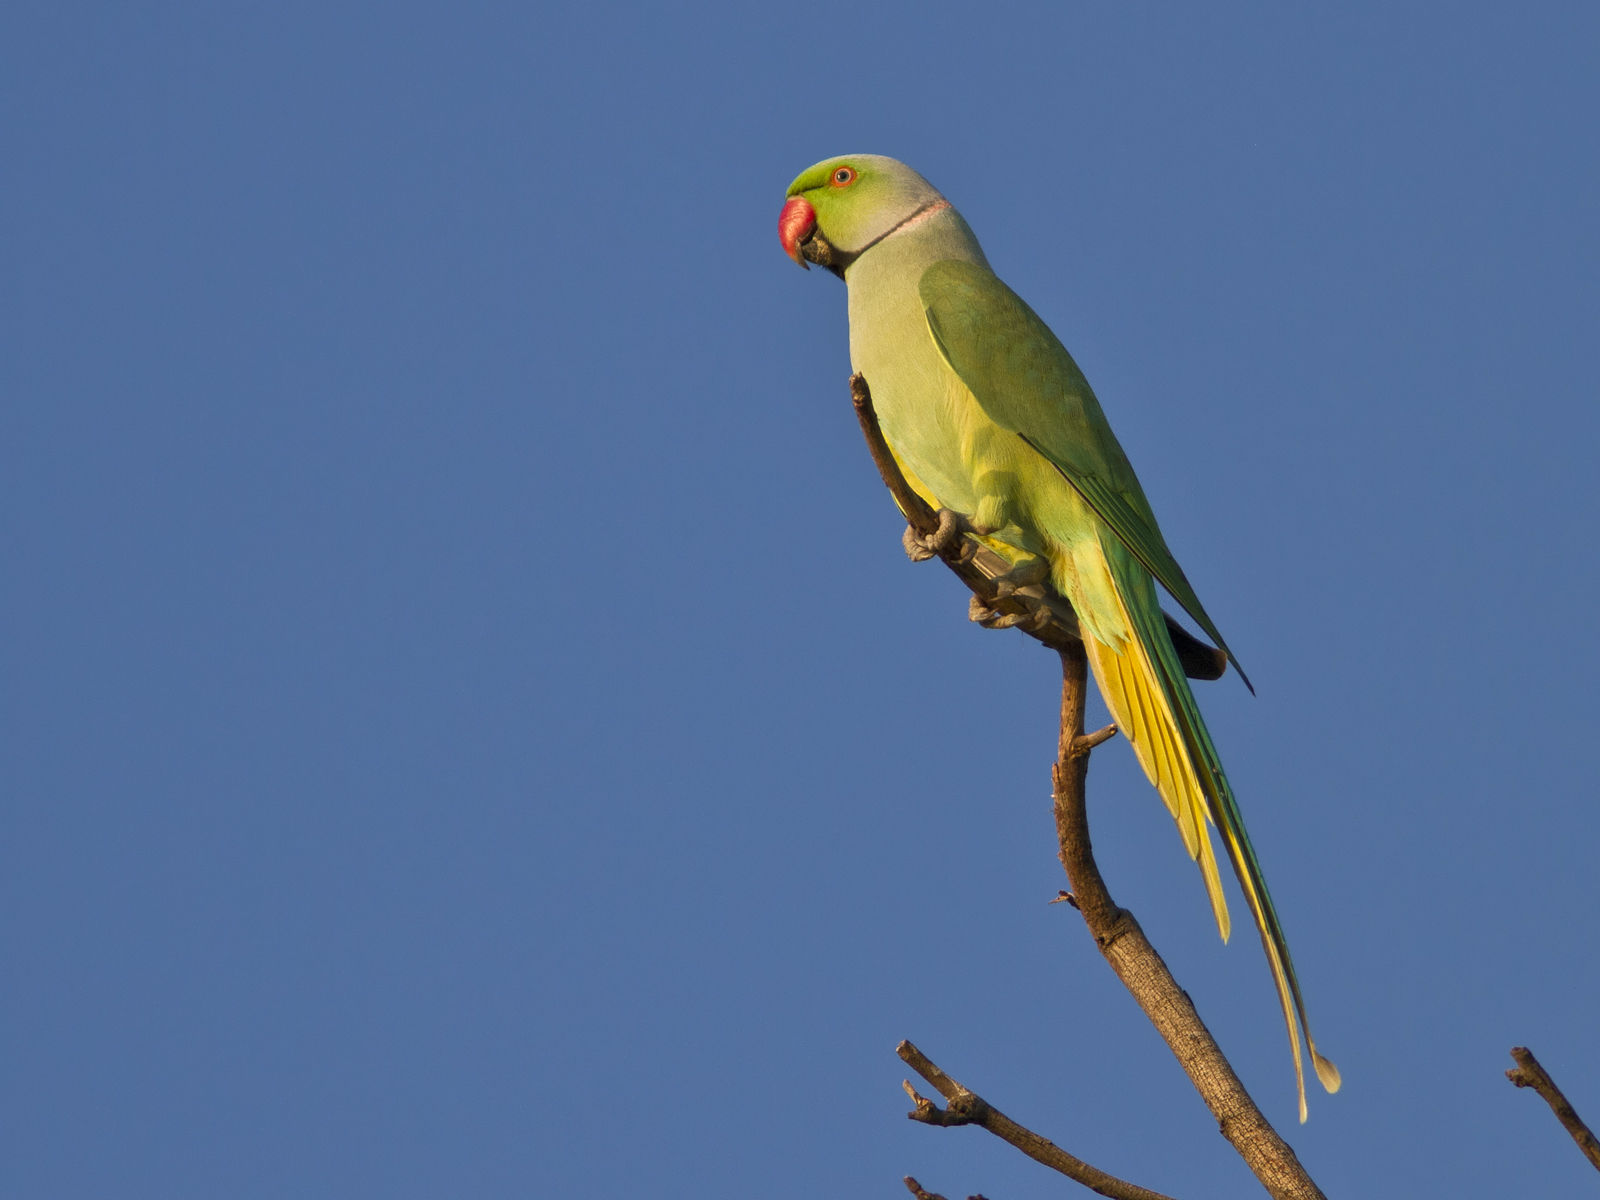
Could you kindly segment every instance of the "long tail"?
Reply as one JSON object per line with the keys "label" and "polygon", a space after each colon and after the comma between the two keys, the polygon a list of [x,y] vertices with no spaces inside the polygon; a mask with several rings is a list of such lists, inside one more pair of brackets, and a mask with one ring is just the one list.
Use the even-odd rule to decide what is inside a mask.
{"label": "long tail", "polygon": [[1257,925],[1283,1010],[1294,1059],[1301,1123],[1308,1119],[1299,1032],[1302,1027],[1318,1078],[1328,1092],[1336,1092],[1342,1083],[1337,1067],[1317,1052],[1286,940],[1240,812],[1196,702],[1167,635],[1152,579],[1112,535],[1102,534],[1102,549],[1122,607],[1124,625],[1131,633],[1121,653],[1087,635],[1085,641],[1097,681],[1114,719],[1175,819],[1190,856],[1198,860],[1222,938],[1227,941],[1231,927],[1206,820],[1220,829],[1231,864]]}

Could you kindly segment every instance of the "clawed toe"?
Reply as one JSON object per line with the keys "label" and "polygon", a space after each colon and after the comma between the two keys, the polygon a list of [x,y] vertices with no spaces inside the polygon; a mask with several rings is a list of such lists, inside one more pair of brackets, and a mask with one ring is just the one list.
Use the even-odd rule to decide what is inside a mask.
{"label": "clawed toe", "polygon": [[908,526],[903,536],[903,544],[909,558],[916,562],[943,555],[959,542],[973,528],[963,515],[948,509],[939,509],[938,514],[939,523],[937,529],[925,537],[918,535],[914,529]]}
{"label": "clawed toe", "polygon": [[913,562],[920,562],[936,557],[935,552],[927,547],[911,525],[906,526],[902,539],[902,544],[909,559]]}
{"label": "clawed toe", "polygon": [[978,597],[973,595],[969,602],[969,620],[987,629],[1004,629],[1018,627],[1028,630],[1042,628],[1051,617],[1047,607],[1025,597],[1018,597],[1026,605],[1018,611],[1006,612],[987,604]]}

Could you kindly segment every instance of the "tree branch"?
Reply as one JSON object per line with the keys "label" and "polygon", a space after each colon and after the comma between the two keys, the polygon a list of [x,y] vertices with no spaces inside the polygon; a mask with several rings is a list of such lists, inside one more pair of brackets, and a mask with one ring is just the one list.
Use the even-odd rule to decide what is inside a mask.
{"label": "tree branch", "polygon": [[1058,760],[1052,771],[1059,855],[1070,881],[1073,906],[1079,910],[1100,951],[1169,1046],[1218,1123],[1221,1131],[1275,1200],[1325,1200],[1290,1148],[1257,1108],[1193,1006],[1130,912],[1115,905],[1094,859],[1087,818],[1085,788],[1090,748],[1108,732],[1082,735],[1087,683],[1087,658],[1081,642],[1062,649],[1063,683]]}
{"label": "tree branch", "polygon": [[1512,1047],[1510,1054],[1518,1064],[1517,1068],[1506,1072],[1507,1078],[1518,1088],[1532,1087],[1543,1098],[1591,1164],[1600,1170],[1600,1141],[1581,1119],[1548,1073],[1526,1047]]}
{"label": "tree branch", "polygon": [[916,1106],[908,1115],[910,1119],[937,1126],[979,1125],[1037,1161],[1114,1200],[1172,1200],[1162,1194],[1118,1179],[1084,1162],[1037,1134],[1016,1123],[948,1076],[908,1041],[901,1041],[896,1053],[946,1099],[948,1107],[940,1110],[932,1101],[919,1095],[908,1081],[902,1084]]}
{"label": "tree branch", "polygon": [[[947,1200],[943,1196],[926,1191],[914,1177],[906,1176],[903,1180],[908,1190],[919,1200]],[[968,1196],[967,1200],[987,1200],[982,1194]]]}

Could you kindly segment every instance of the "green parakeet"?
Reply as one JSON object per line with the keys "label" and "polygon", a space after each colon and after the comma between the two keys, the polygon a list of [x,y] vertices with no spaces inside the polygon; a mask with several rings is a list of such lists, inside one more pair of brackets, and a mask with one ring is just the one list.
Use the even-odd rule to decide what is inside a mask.
{"label": "green parakeet", "polygon": [[1024,574],[1047,577],[1077,612],[1093,674],[1108,708],[1176,822],[1186,850],[1198,863],[1222,937],[1229,937],[1230,920],[1207,823],[1217,828],[1261,936],[1290,1034],[1302,1122],[1307,1114],[1299,1034],[1302,1027],[1319,1079],[1330,1093],[1341,1085],[1336,1066],[1317,1053],[1283,932],[1229,783],[1166,629],[1155,586],[1158,581],[1232,660],[1233,656],[1167,546],[1133,470],[1076,362],[1042,320],[994,274],[968,224],[940,193],[907,165],[880,155],[850,155],[818,162],[791,183],[779,222],[780,240],[795,262],[824,264],[847,283],[851,362],[870,387],[885,437],[912,487],[932,505],[966,515],[976,536]]}

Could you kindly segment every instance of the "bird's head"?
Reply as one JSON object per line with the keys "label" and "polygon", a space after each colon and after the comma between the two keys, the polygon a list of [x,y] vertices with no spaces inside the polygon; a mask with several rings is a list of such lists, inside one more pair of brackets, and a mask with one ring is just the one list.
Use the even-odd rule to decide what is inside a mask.
{"label": "bird's head", "polygon": [[842,278],[846,269],[860,254],[918,215],[949,204],[924,178],[900,161],[877,155],[846,155],[825,160],[804,171],[790,186],[779,219],[779,237],[786,252],[797,264],[818,263]]}

